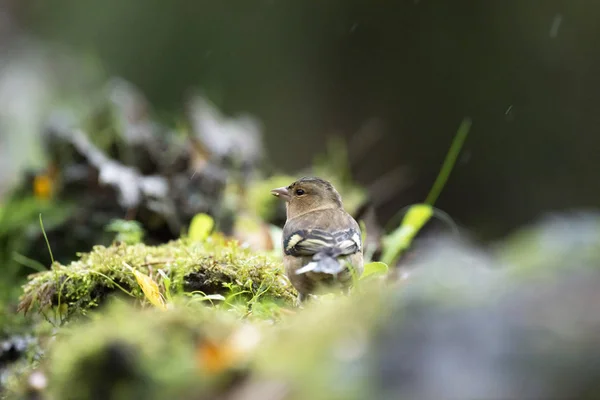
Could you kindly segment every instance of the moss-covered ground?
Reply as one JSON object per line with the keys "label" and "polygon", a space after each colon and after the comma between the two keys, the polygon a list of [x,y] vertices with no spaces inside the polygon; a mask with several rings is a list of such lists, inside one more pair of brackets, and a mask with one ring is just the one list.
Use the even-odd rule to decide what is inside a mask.
{"label": "moss-covered ground", "polygon": [[248,302],[258,297],[284,305],[294,303],[295,292],[282,270],[281,264],[275,255],[265,252],[257,252],[241,246],[234,240],[229,240],[219,234],[213,234],[201,242],[182,239],[158,246],[147,246],[143,244],[117,244],[108,247],[96,246],[91,252],[80,255],[80,259],[68,265],[54,264],[51,270],[31,275],[29,281],[24,287],[24,291],[19,308],[25,312],[33,308],[43,312],[55,308],[60,311],[62,320],[84,313],[97,306],[110,294],[118,294],[144,302],[146,297],[138,281],[139,272],[157,284],[163,298],[168,293],[171,297],[183,293],[208,299],[238,297],[240,301]]}
{"label": "moss-covered ground", "polygon": [[[51,271],[34,274],[24,288],[21,307],[36,324],[28,357],[13,365],[5,378],[6,397],[56,399],[317,399],[420,398],[424,395],[438,397],[444,393],[491,399],[500,385],[507,395],[521,394],[541,398],[551,393],[572,394],[572,387],[585,387],[598,372],[587,360],[595,353],[600,317],[594,304],[600,285],[600,219],[590,214],[584,220],[570,217],[521,231],[490,252],[454,240],[442,241],[413,260],[410,278],[394,282],[375,279],[360,281],[350,295],[321,296],[297,308],[295,294],[282,273],[278,257],[270,252],[246,249],[216,233],[198,242],[187,238],[159,246],[117,244],[109,247],[98,247],[66,267],[55,263]],[[441,379],[453,376],[475,376],[478,381],[455,386]],[[567,365],[580,373],[564,375],[565,385],[551,378]],[[578,227],[566,236],[564,227]]]}

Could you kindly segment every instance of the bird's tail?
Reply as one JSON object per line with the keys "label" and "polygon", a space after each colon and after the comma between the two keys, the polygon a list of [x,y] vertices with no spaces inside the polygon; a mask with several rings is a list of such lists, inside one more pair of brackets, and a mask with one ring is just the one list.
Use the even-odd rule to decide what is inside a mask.
{"label": "bird's tail", "polygon": [[313,256],[313,260],[305,266],[297,270],[296,269],[296,274],[301,274],[309,272],[321,273],[333,275],[337,275],[344,270],[345,266],[335,257],[326,253],[318,253]]}

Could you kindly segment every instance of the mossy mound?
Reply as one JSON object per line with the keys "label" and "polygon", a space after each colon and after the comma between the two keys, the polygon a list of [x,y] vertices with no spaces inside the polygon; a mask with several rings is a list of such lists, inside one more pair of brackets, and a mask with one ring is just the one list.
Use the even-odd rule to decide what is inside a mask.
{"label": "mossy mound", "polygon": [[[110,300],[103,310],[85,323],[61,329],[50,346],[47,357],[36,369],[48,377],[47,395],[57,399],[132,399],[136,398],[155,399],[213,399],[242,377],[247,367],[246,360],[250,357],[260,336],[259,329],[229,313],[195,303],[179,304],[166,312],[153,307],[141,310],[119,300]],[[28,391],[27,385],[14,382],[14,386],[10,388],[13,395],[23,394]]]}
{"label": "mossy mound", "polygon": [[357,365],[364,356],[375,324],[385,312],[382,293],[370,288],[365,292],[349,297],[333,297],[309,304],[302,312],[290,313],[276,325],[260,317],[252,319],[240,318],[237,313],[180,298],[164,311],[154,307],[142,309],[117,298],[109,299],[102,309],[89,314],[91,318],[60,328],[49,345],[44,359],[32,368],[18,371],[8,387],[12,399],[31,391],[27,377],[37,373],[47,377],[47,385],[43,390],[43,399],[148,399],[241,400],[258,398],[295,400],[306,399],[366,399],[368,385],[367,376],[357,377],[352,368],[364,369],[365,365]]}
{"label": "mossy mound", "polygon": [[[14,397],[28,391],[26,375],[40,374],[46,378],[41,399],[127,398],[245,400],[249,399],[296,400],[431,398],[575,398],[586,392],[595,398],[600,370],[593,361],[599,357],[600,314],[596,305],[600,288],[597,225],[592,215],[581,221],[567,220],[567,225],[548,224],[526,237],[527,243],[516,248],[510,240],[493,253],[454,239],[441,240],[415,257],[409,278],[391,285],[377,280],[363,280],[348,296],[324,295],[292,311],[264,298],[261,292],[273,299],[286,299],[258,280],[246,288],[239,274],[243,262],[256,269],[257,259],[271,261],[269,254],[241,249],[234,243],[228,245],[220,236],[195,244],[185,241],[171,243],[171,254],[193,262],[194,269],[211,256],[227,265],[237,265],[239,283],[222,283],[225,288],[247,297],[238,303],[223,301],[209,307],[207,302],[178,296],[168,301],[168,307],[140,307],[138,302],[121,301],[116,297],[84,318],[53,330],[52,337],[42,343],[43,357],[28,368],[16,366],[7,391]],[[185,286],[187,274],[159,259],[157,247],[113,246],[110,255],[153,278],[164,294],[165,282],[158,269],[168,272],[170,287]],[[539,258],[520,258],[547,241],[554,246],[559,237],[562,253],[573,256],[568,262],[551,252],[538,252]],[[280,276],[279,264],[274,263],[272,272],[262,279]],[[78,261],[85,264],[87,257],[99,258],[98,249]],[[130,255],[137,247],[145,254],[141,259]],[[274,308],[283,314],[273,325]],[[507,262],[503,254],[514,255],[514,262]],[[565,226],[571,226],[573,234],[564,234]],[[125,266],[122,273],[136,275]],[[520,273],[544,270],[544,274]],[[130,285],[138,284],[133,276]]]}
{"label": "mossy mound", "polygon": [[283,303],[292,303],[295,298],[294,290],[285,276],[280,262],[269,253],[252,251],[239,245],[236,241],[229,241],[217,233],[201,242],[194,242],[188,239],[182,239],[158,246],[116,244],[108,247],[97,246],[89,253],[80,254],[80,259],[68,265],[54,264],[51,270],[31,275],[24,289],[19,308],[25,312],[35,308],[43,312],[57,305],[64,319],[76,314],[85,314],[88,309],[98,306],[108,295],[121,293],[143,301],[145,297],[133,271],[139,271],[154,280],[163,293],[178,294],[184,292],[199,292],[205,295],[222,295],[235,294],[240,298],[247,301],[259,294],[264,298]]}
{"label": "mossy mound", "polygon": [[[131,309],[112,310],[105,320],[96,322],[78,330],[53,351],[52,374],[56,379],[51,391],[59,398],[89,398],[83,394],[97,395],[102,390],[110,390],[101,398],[204,398],[208,399],[227,387],[243,369],[242,363],[236,363],[236,368],[229,369],[226,351],[226,341],[239,329],[243,329],[243,323],[227,313],[212,312],[204,307],[196,306],[192,311],[183,308],[164,313],[152,309],[141,313]],[[73,384],[80,383],[78,390],[73,390]],[[119,326],[118,332],[110,327]],[[68,393],[77,393],[74,397]],[[197,396],[203,392],[206,396]],[[122,381],[118,385],[115,380]]]}
{"label": "mossy mound", "polygon": [[336,399],[353,400],[377,398],[372,385],[374,384],[369,355],[374,345],[373,338],[384,322],[393,317],[389,312],[392,289],[372,281],[362,285],[361,290],[353,292],[351,296],[327,296],[307,306],[304,310],[290,317],[270,330],[265,330],[261,351],[256,353],[254,367],[255,375],[271,382],[285,383],[286,393],[285,400],[299,400],[303,399],[324,400]]}

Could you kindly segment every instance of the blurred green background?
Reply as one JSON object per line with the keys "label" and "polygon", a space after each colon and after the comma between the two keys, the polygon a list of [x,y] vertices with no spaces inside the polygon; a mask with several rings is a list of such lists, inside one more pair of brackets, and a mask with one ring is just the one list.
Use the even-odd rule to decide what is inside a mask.
{"label": "blurred green background", "polygon": [[[95,60],[106,76],[119,75],[139,86],[159,113],[168,117],[181,111],[185,94],[192,88],[200,88],[225,112],[248,112],[260,118],[264,126],[269,161],[291,173],[309,164],[330,134],[337,133],[349,138],[367,124],[373,122],[383,135],[367,158],[362,158],[352,165],[356,179],[367,185],[400,164],[410,167],[412,186],[401,190],[400,182],[393,198],[378,206],[379,219],[386,222],[399,208],[425,198],[460,122],[465,117],[471,117],[474,123],[461,157],[437,205],[482,239],[496,238],[546,212],[559,209],[596,207],[600,196],[598,114],[600,95],[598,38],[600,5],[581,0],[559,1],[484,1],[400,0],[256,1],[60,0],[45,1],[5,0],[1,9],[12,18],[12,29],[5,22],[2,45],[17,48],[18,32]],[[72,83],[72,75],[66,74],[53,84],[61,88]]]}
{"label": "blurred green background", "polygon": [[[598,392],[595,362],[600,318],[596,307],[600,194],[599,75],[600,3],[580,0],[507,1],[443,0],[166,1],[152,0],[0,0],[0,309],[0,377],[0,399],[6,382],[37,366],[38,355],[50,348],[48,340],[71,312],[104,301],[120,282],[135,287],[132,267],[160,282],[166,297],[172,276],[193,277],[189,288],[220,296],[222,287],[237,296],[211,253],[149,257],[158,250],[143,246],[131,267],[118,252],[112,262],[125,264],[122,270],[101,262],[48,270],[53,258],[65,265],[96,244],[123,242],[154,244],[183,235],[192,216],[201,211],[213,216],[217,229],[265,252],[274,250],[273,268],[279,265],[280,227],[285,219],[284,207],[268,191],[317,165],[323,173],[339,170],[346,205],[353,200],[372,243],[367,258],[381,261],[379,247],[400,248],[405,233],[397,212],[426,198],[462,121],[472,121],[468,138],[436,205],[478,241],[472,247],[432,241],[424,233],[400,261],[391,254],[389,281],[403,285],[403,290],[375,291],[299,314],[297,335],[282,334],[262,360],[266,371],[288,372],[303,398],[328,397],[330,388],[351,389],[366,382],[356,377],[376,378],[374,389],[409,390],[409,398],[439,398],[441,393],[489,393],[489,398],[507,398],[511,392],[535,398]],[[204,126],[191,128],[189,107],[190,95],[200,92],[229,117],[245,112],[261,120],[267,165],[233,156],[217,159],[190,138],[227,131],[204,109]],[[165,389],[187,389],[178,383],[189,379],[195,399],[204,384],[186,363],[191,361],[186,339],[174,341],[170,330],[156,330],[162,320],[149,317],[133,340],[161,365],[141,384],[167,382]],[[73,393],[73,371],[95,380],[94,369],[115,376],[112,364],[103,364],[103,354],[113,354],[112,338],[130,337],[128,330],[101,329],[98,337],[84,334],[79,346],[63,341],[67,361],[46,356],[51,381],[64,370],[62,391]],[[266,323],[295,313],[253,293],[266,280],[251,249],[234,261],[226,249],[227,264],[241,265],[259,275],[236,280],[251,288],[253,299],[217,309],[216,318],[250,314]],[[76,131],[66,121],[88,133],[92,142],[123,165],[150,166],[143,179],[126,168],[112,169],[113,186],[101,184],[97,166],[76,170],[83,155],[71,152]],[[366,353],[332,357],[331,346],[356,327],[356,345]],[[123,139],[123,132],[152,132],[157,121],[170,140],[145,139],[148,148]],[[130,188],[135,192],[142,183],[159,193],[131,206],[116,199]],[[198,322],[199,313],[172,314],[175,329],[186,332]],[[39,300],[56,312],[52,321],[44,314],[19,315]],[[384,336],[369,336],[371,351],[365,345],[370,318],[381,319]],[[346,176],[344,146],[332,140],[336,134],[346,140],[353,176],[361,187]],[[372,195],[380,225],[372,221],[371,209],[362,206],[363,185]],[[253,133],[252,128],[228,118],[227,133]],[[152,104],[148,114],[126,82],[134,83]],[[535,230],[519,228],[557,210],[565,215],[542,220]],[[44,151],[50,124],[55,130],[53,151]],[[101,279],[76,291],[92,269]],[[505,271],[507,276],[493,277],[472,267]],[[159,278],[156,267],[182,274]],[[200,326],[208,331],[220,325],[207,318]],[[197,260],[215,267],[207,278]],[[80,367],[90,354],[101,355],[86,368]],[[64,287],[76,294],[61,304]],[[42,271],[22,289],[27,274]],[[567,213],[572,209],[592,209],[597,213]],[[102,388],[111,389],[110,380],[98,379]],[[156,174],[160,179],[150,186],[146,177]],[[243,144],[261,146],[249,135]],[[135,364],[130,371],[145,370],[144,364]],[[93,380],[75,382],[95,388]],[[115,246],[95,253],[121,251]],[[55,140],[67,132],[72,140]],[[146,301],[139,288],[136,300]],[[97,323],[111,328],[110,319]],[[52,197],[53,182],[60,193]],[[503,385],[513,390],[498,394]]]}

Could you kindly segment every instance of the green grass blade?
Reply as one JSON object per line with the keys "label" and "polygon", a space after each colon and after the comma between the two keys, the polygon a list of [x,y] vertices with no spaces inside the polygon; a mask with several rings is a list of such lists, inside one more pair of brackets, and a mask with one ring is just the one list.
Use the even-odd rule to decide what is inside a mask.
{"label": "green grass blade", "polygon": [[457,159],[463,145],[470,130],[472,123],[470,118],[464,118],[459,127],[439,173],[425,201],[425,203],[433,206],[439,196],[445,185]]}
{"label": "green grass blade", "polygon": [[39,220],[41,228],[42,233],[46,242],[49,252],[51,259],[53,265],[55,262],[51,248],[47,235],[45,231],[42,218],[42,214],[40,212],[39,216]]}

